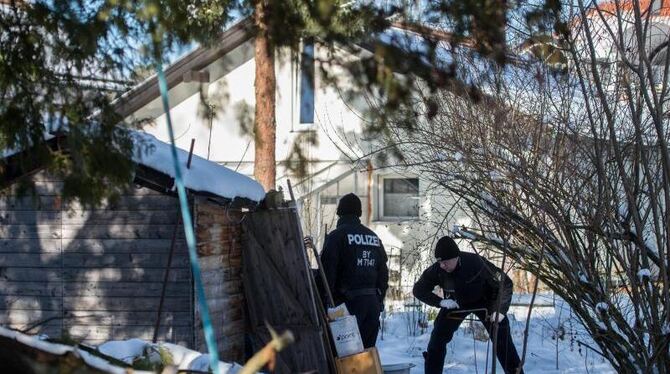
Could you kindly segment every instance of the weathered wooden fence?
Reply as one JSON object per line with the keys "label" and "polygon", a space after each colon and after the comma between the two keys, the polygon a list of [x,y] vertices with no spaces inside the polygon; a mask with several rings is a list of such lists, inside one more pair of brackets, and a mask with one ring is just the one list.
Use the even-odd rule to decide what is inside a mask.
{"label": "weathered wooden fence", "polygon": [[193,346],[193,308],[191,278],[183,229],[177,225],[178,215],[177,199],[145,188],[131,190],[117,201],[93,209],[75,205],[65,206],[59,198],[63,182],[41,173],[35,176],[37,190],[35,196],[18,196],[12,188],[5,190],[0,198],[0,325],[24,330],[39,321],[45,321],[29,333],[43,333],[56,337],[66,334],[93,344],[112,339],[139,338],[151,340],[169,250],[173,234],[177,229],[177,241],[166,293],[159,339]]}
{"label": "weathered wooden fence", "polygon": [[255,212],[247,217],[243,224],[244,251],[243,256],[243,273],[244,287],[249,313],[250,336],[254,350],[258,350],[270,340],[270,335],[266,326],[266,322],[279,333],[289,328],[296,336],[296,342],[278,355],[277,373],[291,373],[315,370],[319,373],[328,373],[329,369],[323,335],[323,326],[317,310],[316,299],[311,286],[306,256],[303,250],[298,219],[290,208]]}

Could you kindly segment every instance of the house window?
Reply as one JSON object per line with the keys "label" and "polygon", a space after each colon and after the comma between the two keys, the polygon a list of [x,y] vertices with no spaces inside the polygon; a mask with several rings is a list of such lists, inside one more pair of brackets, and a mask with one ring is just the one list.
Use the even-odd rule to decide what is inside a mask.
{"label": "house window", "polygon": [[397,177],[389,178],[382,178],[382,196],[380,200],[381,204],[381,218],[419,218],[419,182],[418,178],[401,178]]}
{"label": "house window", "polygon": [[303,47],[301,56],[300,67],[300,124],[310,124],[314,123],[314,104],[315,82],[314,44],[312,40],[304,40]]}

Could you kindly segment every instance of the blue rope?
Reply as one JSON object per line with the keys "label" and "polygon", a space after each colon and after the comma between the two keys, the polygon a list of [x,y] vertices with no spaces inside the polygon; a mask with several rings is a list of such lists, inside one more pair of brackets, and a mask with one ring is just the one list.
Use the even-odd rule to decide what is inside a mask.
{"label": "blue rope", "polygon": [[181,170],[178,159],[169,107],[167,82],[163,71],[162,66],[159,62],[156,67],[158,78],[160,92],[165,113],[168,130],[171,143],[171,152],[175,170],[175,181],[178,193],[187,245],[189,251],[189,255],[192,273],[195,281],[197,299],[201,313],[202,322],[205,338],[209,353],[210,362],[210,366],[214,374],[219,374],[218,355],[218,351],[213,328],[209,312],[201,277],[201,273],[196,250],[195,238],[192,221],[188,205],[185,188],[182,178]]}

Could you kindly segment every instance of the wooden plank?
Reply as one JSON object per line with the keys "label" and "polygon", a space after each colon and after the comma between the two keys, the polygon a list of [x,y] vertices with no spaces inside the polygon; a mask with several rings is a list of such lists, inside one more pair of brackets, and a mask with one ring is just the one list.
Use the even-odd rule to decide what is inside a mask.
{"label": "wooden plank", "polygon": [[204,281],[209,278],[203,277],[203,286],[205,287],[205,291],[207,298],[211,297],[223,295],[228,295],[230,296],[240,294],[238,295],[242,295],[243,288],[242,287],[242,280],[232,280],[224,282],[218,282]]}
{"label": "wooden plank", "polygon": [[199,256],[199,262],[201,266],[203,272],[214,272],[229,268],[240,268],[241,266],[242,258],[241,254],[234,256],[223,255],[219,255],[205,256],[206,257]]}
{"label": "wooden plank", "polygon": [[199,257],[199,262],[202,272],[216,272],[221,270],[224,256],[222,255],[212,255],[214,256]]}
{"label": "wooden plank", "polygon": [[128,189],[124,191],[123,195],[142,196],[153,195],[160,196],[164,196],[166,195],[162,192],[156,191],[150,188],[139,186],[141,185],[134,184],[134,185],[129,187]]}
{"label": "wooden plank", "polygon": [[62,246],[62,242],[60,238],[54,239],[45,239],[42,238],[38,239],[0,239],[0,253],[3,257],[7,253],[57,253],[61,252]]}
{"label": "wooden plank", "polygon": [[[113,312],[105,311],[65,311],[65,318],[67,324],[76,325],[118,326],[130,325],[147,326],[154,326],[156,315],[156,311],[147,312],[125,311],[117,311]],[[165,311],[161,316],[162,325],[169,326],[181,326],[190,327],[192,324],[189,312],[177,312]]]}
{"label": "wooden plank", "polygon": [[56,239],[61,237],[61,224],[52,224],[28,225],[4,225],[0,226],[0,239],[38,239],[42,238],[47,239]]}
{"label": "wooden plank", "polygon": [[[178,203],[178,198],[169,195],[157,194],[159,195],[130,196],[132,195],[121,196],[116,200],[103,202],[93,210],[128,210],[137,211],[160,210],[169,210],[174,209]],[[68,204],[64,204],[64,210],[75,211],[81,211],[92,210],[76,202],[73,202]]]}
{"label": "wooden plank", "polygon": [[[162,282],[142,282],[141,285],[136,282],[68,282],[61,285],[66,295],[71,296],[103,296],[126,297],[159,297],[162,289]],[[191,284],[187,281],[179,282],[168,282],[166,286],[166,296],[171,297],[179,296],[186,297],[190,297],[191,289]]]}
{"label": "wooden plank", "polygon": [[[103,254],[138,253],[136,252],[147,253],[168,253],[171,243],[171,239],[164,239],[77,239],[69,240],[68,244],[64,247],[64,252],[78,252],[94,254]],[[182,252],[187,252],[185,240],[177,240],[175,243],[175,253]]]}
{"label": "wooden plank", "polygon": [[[83,228],[78,226],[62,226],[62,237],[66,239],[159,239],[171,239],[175,228],[171,225],[87,225]],[[184,234],[183,230],[178,230],[177,234],[177,238],[184,239]]]}
{"label": "wooden plank", "polygon": [[[85,341],[92,340],[120,340],[132,338],[136,338],[146,340],[152,340],[154,326],[149,325],[143,326],[106,326],[84,325],[65,325],[64,329],[71,336],[76,339],[81,339]],[[190,327],[176,326],[165,326],[160,328],[158,335],[160,340],[165,341],[169,341],[184,340],[192,335]]]}
{"label": "wooden plank", "polygon": [[48,171],[44,170],[40,170],[30,176],[30,179],[35,182],[39,182],[60,181],[63,180],[53,173],[49,173]]}
{"label": "wooden plank", "polygon": [[31,197],[27,196],[21,197],[6,196],[0,195],[0,211],[60,211],[62,203],[61,197],[56,196],[43,196]]}
{"label": "wooden plank", "polygon": [[[67,268],[62,271],[64,281],[71,281],[85,282],[108,281],[133,282],[162,282],[164,275],[164,269],[137,269],[127,268],[123,269],[117,268]],[[190,269],[174,269],[170,271],[169,278],[169,282],[180,281],[190,281],[191,277],[190,273]]]}
{"label": "wooden plank", "polygon": [[9,196],[20,197],[33,195],[46,196],[52,196],[61,195],[64,184],[62,180],[59,180],[53,177],[48,177],[44,178],[33,178],[32,183],[32,188],[22,190],[22,186],[18,183],[13,184],[4,190],[3,193]]}
{"label": "wooden plank", "polygon": [[220,271],[214,272],[209,272],[205,275],[203,272],[203,284],[207,287],[209,287],[230,282],[236,282],[242,280],[240,269],[231,269],[229,270]]}
{"label": "wooden plank", "polygon": [[[159,297],[146,297],[142,298],[126,297],[107,297],[85,296],[78,297],[66,296],[63,299],[63,308],[68,311],[75,310],[84,311],[135,311],[139,312],[144,311],[148,312],[152,311],[156,311],[159,303]],[[190,297],[165,297],[163,306],[165,310],[177,312],[181,311],[188,312],[189,310]]]}
{"label": "wooden plank", "polygon": [[9,324],[10,327],[16,329],[20,331],[25,331],[26,334],[39,335],[45,334],[51,337],[60,337],[62,332],[62,328],[63,324],[61,319],[55,319],[49,320],[46,318],[41,318],[43,319],[36,320],[26,324]]}
{"label": "wooden plank", "polygon": [[53,221],[59,221],[61,216],[61,212],[55,211],[0,211],[0,224],[5,225],[18,225],[16,224],[26,225],[49,224]]}
{"label": "wooden plank", "polygon": [[[296,335],[296,342],[280,354],[276,371],[282,373],[316,370],[320,372],[329,372],[326,349],[318,316],[314,312],[314,299],[309,289],[311,281],[308,274],[297,221],[294,213],[288,210],[254,212],[243,223],[243,239],[244,247],[243,276],[244,287],[249,313],[249,324],[252,329],[250,336],[253,348],[258,351],[270,338],[264,326],[266,321],[280,332],[288,328]],[[283,308],[267,308],[267,305],[283,305]]]}
{"label": "wooden plank", "polygon": [[[62,310],[49,311],[37,310],[21,310],[17,311],[9,310],[2,310],[0,313],[0,325],[12,325],[19,329],[22,329],[38,322],[47,320],[48,318],[59,317],[63,314]],[[59,319],[59,324],[61,323]]]}
{"label": "wooden plank", "polygon": [[35,282],[56,281],[63,281],[63,272],[59,269],[35,267],[25,267],[23,268],[0,268],[0,279],[8,281],[31,281]]}
{"label": "wooden plank", "polygon": [[239,305],[234,305],[229,309],[220,310],[216,311],[211,311],[211,317],[212,321],[225,324],[230,321],[244,321],[244,308],[242,304],[237,304]]}
{"label": "wooden plank", "polygon": [[48,296],[2,296],[0,299],[0,314],[7,313],[7,311],[18,312],[22,310],[32,310],[55,311],[63,310],[60,302],[60,298],[56,298]]}
{"label": "wooden plank", "polygon": [[208,307],[213,311],[225,311],[229,309],[238,307],[243,305],[244,299],[243,295],[230,295],[232,296],[217,297],[207,298]]}
{"label": "wooden plank", "polygon": [[[168,254],[149,254],[139,253],[117,254],[93,255],[82,253],[67,253],[63,255],[63,266],[67,268],[72,267],[86,267],[90,268],[97,267],[105,267],[126,268],[163,269],[167,266],[168,258]],[[189,264],[189,259],[186,253],[175,253],[172,259],[171,268],[186,268]],[[2,261],[0,262],[1,267]]]}
{"label": "wooden plank", "polygon": [[0,258],[0,267],[28,267],[51,268],[56,268],[61,266],[61,255],[57,253],[38,254],[34,253],[4,253]]}
{"label": "wooden plank", "polygon": [[63,284],[60,282],[20,282],[8,281],[0,278],[0,297],[7,296],[40,296],[61,297],[63,294]]}
{"label": "wooden plank", "polygon": [[[85,211],[63,212],[63,226],[87,224],[90,225],[106,225],[110,224],[119,225],[140,224],[144,225],[149,224],[175,225],[177,223],[179,211],[175,207],[174,209],[145,211],[131,210],[105,210]],[[182,228],[179,225],[177,229]]]}
{"label": "wooden plank", "polygon": [[[44,336],[45,335],[52,338],[58,338],[62,337],[62,326],[60,321],[51,321],[44,325],[36,326],[26,333],[33,335],[40,335]],[[13,328],[21,330],[33,326],[9,326]]]}
{"label": "wooden plank", "polygon": [[[169,339],[169,340],[164,337],[159,336],[157,340],[160,343],[166,342],[175,344],[183,346],[192,349],[192,344],[193,340],[192,335],[188,334],[190,335],[178,336],[173,339]],[[92,346],[98,346],[112,339],[113,338],[105,338],[103,339],[88,339],[82,340],[82,343],[88,344]],[[131,336],[122,336],[113,340],[120,340],[131,339]],[[148,337],[150,338],[144,339],[148,341],[152,339],[152,337]]]}
{"label": "wooden plank", "polygon": [[[0,325],[13,327],[20,330],[40,322],[46,321],[54,317],[54,319],[45,323],[45,325],[55,325],[60,326],[65,325],[96,326],[154,326],[156,315],[156,311],[148,312],[129,312],[87,311],[72,311],[64,313],[59,311],[21,310],[19,311],[3,311],[0,314]],[[168,327],[184,327],[191,328],[192,324],[189,312],[172,312],[168,311],[161,314],[162,325]]]}

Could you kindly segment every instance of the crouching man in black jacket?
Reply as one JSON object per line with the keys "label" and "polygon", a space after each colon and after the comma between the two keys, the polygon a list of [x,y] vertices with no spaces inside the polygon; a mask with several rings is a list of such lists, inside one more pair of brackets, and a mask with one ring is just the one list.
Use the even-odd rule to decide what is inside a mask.
{"label": "crouching man in black jacket", "polygon": [[347,194],[340,199],[337,209],[338,220],[336,229],[327,235],[321,257],[325,274],[332,293],[335,304],[345,303],[349,312],[357,317],[357,321],[363,344],[366,349],[375,346],[379,327],[379,317],[383,306],[383,302],[388,286],[388,277],[387,256],[380,240],[373,231],[362,225],[359,218],[362,212],[360,199],[354,194]]}
{"label": "crouching man in black jacket", "polygon": [[[482,257],[474,253],[461,253],[457,245],[452,238],[445,236],[438,241],[435,250],[436,263],[425,270],[413,288],[414,297],[429,305],[441,308],[435,321],[425,357],[425,374],[442,374],[446,352],[446,344],[451,341],[454,333],[469,314],[473,312],[484,325],[493,341],[494,324],[498,325],[495,341],[498,359],[506,374],[516,374],[520,361],[510,333],[510,326],[505,314],[510,306],[513,288],[512,281],[504,272]],[[444,300],[433,293],[434,286],[440,286],[444,294]],[[500,281],[504,283],[500,294]]]}

